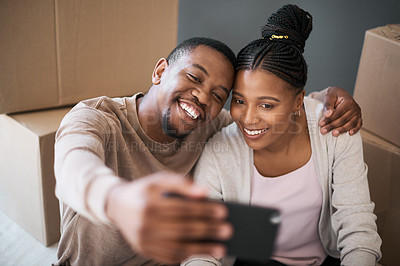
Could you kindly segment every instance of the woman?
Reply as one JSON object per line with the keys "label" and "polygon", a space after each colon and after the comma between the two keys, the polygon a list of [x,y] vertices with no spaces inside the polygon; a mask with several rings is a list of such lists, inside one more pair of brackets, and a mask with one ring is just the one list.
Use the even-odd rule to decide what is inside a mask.
{"label": "woman", "polygon": [[[367,176],[367,168],[364,163],[361,138],[358,132],[354,137],[346,134],[335,137],[321,134],[318,129],[318,122],[322,114],[323,105],[315,100],[305,97],[304,87],[307,79],[307,66],[302,54],[304,50],[305,42],[312,29],[312,18],[310,14],[294,5],[286,5],[271,16],[262,30],[262,39],[253,41],[239,52],[238,59],[237,75],[232,96],[231,114],[235,122],[216,135],[210,140],[197,165],[194,175],[196,182],[204,184],[210,188],[210,197],[226,201],[236,201],[252,205],[271,206],[278,207],[282,213],[282,222],[276,243],[271,265],[328,265],[332,258],[340,258],[342,265],[375,265],[381,256],[380,249],[381,240],[378,234],[375,222],[376,217],[373,213],[374,205],[370,200]],[[185,265],[219,265],[219,260],[204,257],[200,259],[192,258]],[[236,265],[247,265],[237,261]]]}

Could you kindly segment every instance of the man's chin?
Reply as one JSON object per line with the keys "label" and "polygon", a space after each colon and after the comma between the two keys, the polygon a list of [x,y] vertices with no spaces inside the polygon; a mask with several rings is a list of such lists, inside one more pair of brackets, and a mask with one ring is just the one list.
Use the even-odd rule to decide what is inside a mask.
{"label": "man's chin", "polygon": [[173,138],[178,139],[182,139],[189,135],[191,132],[192,131],[182,133],[178,132],[176,131],[178,130],[170,129],[166,129],[164,128],[163,130],[165,134]]}
{"label": "man's chin", "polygon": [[177,129],[177,128],[171,121],[171,111],[169,108],[166,113],[163,117],[162,123],[162,127],[163,133],[173,138],[177,139],[181,139],[189,135],[192,130],[186,130],[181,132],[181,131]]}

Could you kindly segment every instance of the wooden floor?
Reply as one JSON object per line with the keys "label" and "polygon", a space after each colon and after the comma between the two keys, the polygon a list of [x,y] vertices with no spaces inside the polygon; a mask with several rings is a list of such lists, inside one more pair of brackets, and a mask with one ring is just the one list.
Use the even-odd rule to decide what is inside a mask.
{"label": "wooden floor", "polygon": [[46,265],[50,266],[56,259],[56,255],[57,243],[49,247],[44,246],[10,219],[7,215],[0,211],[0,266],[18,266],[23,265],[46,266]]}

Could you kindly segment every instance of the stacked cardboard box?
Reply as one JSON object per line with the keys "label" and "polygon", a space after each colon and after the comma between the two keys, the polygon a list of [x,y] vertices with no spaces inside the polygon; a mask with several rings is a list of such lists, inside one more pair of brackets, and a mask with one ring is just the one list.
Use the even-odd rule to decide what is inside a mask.
{"label": "stacked cardboard box", "polygon": [[158,59],[166,56],[176,46],[178,13],[178,0],[142,0],[138,1],[80,0],[59,1],[53,0],[24,1],[5,0],[0,2],[0,148],[0,210],[6,213],[45,245],[50,245],[59,239],[59,217],[58,202],[54,195],[53,154],[54,135],[62,118],[69,109],[55,109],[73,105],[81,100],[106,95],[110,97],[121,96],[129,96],[139,91],[145,92],[151,86],[151,74]]}
{"label": "stacked cardboard box", "polygon": [[369,168],[369,182],[372,200],[376,203],[375,212],[378,218],[377,222],[380,235],[383,240],[382,249],[383,257],[381,261],[383,265],[399,265],[398,251],[400,247],[400,124],[400,25],[387,25],[366,31],[363,49],[360,62],[354,94],[354,98],[358,102],[362,109],[364,126],[361,132],[363,140],[364,158]]}
{"label": "stacked cardboard box", "polygon": [[7,214],[23,228],[46,246],[58,241],[60,233],[60,217],[58,203],[54,193],[55,185],[55,180],[53,172],[54,150],[54,143],[55,133],[64,115],[68,112],[71,108],[63,108],[53,110],[24,113],[13,115],[0,114],[0,145],[1,149],[0,158],[0,168],[1,172],[0,185],[0,209]]}

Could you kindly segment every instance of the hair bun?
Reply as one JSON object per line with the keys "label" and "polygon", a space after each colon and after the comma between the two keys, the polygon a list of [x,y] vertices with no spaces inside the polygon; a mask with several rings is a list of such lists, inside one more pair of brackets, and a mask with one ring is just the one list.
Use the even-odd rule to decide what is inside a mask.
{"label": "hair bun", "polygon": [[262,27],[262,38],[270,40],[268,39],[276,40],[292,44],[298,47],[303,54],[304,51],[305,43],[309,36],[311,32],[312,28],[312,16],[307,12],[295,5],[285,5],[279,9],[273,14],[268,18],[268,22]]}

